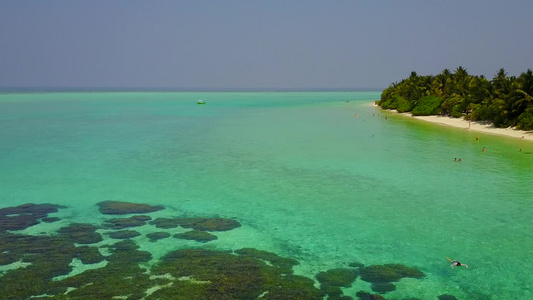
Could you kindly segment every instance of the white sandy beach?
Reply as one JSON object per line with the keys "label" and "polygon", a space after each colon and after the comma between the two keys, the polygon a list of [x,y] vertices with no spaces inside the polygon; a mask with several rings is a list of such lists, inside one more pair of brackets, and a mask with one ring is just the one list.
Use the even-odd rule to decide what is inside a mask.
{"label": "white sandy beach", "polygon": [[461,128],[468,130],[511,137],[526,140],[533,141],[533,131],[527,131],[517,130],[510,127],[508,128],[496,128],[493,124],[484,122],[470,122],[463,119],[439,116],[413,116],[407,113],[406,115],[414,118],[439,124]]}
{"label": "white sandy beach", "polygon": [[519,139],[533,141],[533,131],[527,131],[517,130],[511,127],[507,128],[496,128],[493,124],[485,122],[470,122],[465,120],[461,118],[456,118],[440,116],[413,116],[409,113],[399,113],[394,110],[385,110],[388,111],[395,112],[396,114],[414,118],[421,120],[453,127],[462,128],[468,130],[485,133],[505,136]]}

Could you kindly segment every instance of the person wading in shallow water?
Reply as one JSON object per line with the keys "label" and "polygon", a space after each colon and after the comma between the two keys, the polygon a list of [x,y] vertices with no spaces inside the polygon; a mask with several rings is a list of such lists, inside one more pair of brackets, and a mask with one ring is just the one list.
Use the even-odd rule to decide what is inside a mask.
{"label": "person wading in shallow water", "polygon": [[446,257],[446,259],[451,262],[452,262],[451,267],[453,270],[454,266],[466,266],[464,267],[468,268],[468,265],[464,264],[461,264],[459,261],[455,260],[451,260],[450,258]]}

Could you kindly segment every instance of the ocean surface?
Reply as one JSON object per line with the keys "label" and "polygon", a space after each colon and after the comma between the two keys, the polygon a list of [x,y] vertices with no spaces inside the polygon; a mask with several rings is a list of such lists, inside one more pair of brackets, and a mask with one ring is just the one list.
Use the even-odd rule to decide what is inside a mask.
{"label": "ocean surface", "polygon": [[[58,222],[43,222],[14,233],[30,235],[56,235],[59,228],[72,223],[99,224],[110,217],[100,213],[97,203],[109,200],[165,206],[164,210],[152,213],[151,217],[187,216],[229,218],[239,222],[242,227],[217,233],[218,239],[204,243],[169,238],[150,243],[144,234],[154,229],[148,224],[135,228],[143,235],[133,238],[141,250],[151,252],[153,264],[169,251],[185,248],[200,248],[229,251],[244,248],[254,248],[297,260],[293,273],[313,279],[317,273],[359,262],[365,265],[400,264],[423,271],[423,279],[405,278],[395,282],[396,290],[381,294],[388,299],[435,299],[444,293],[460,299],[533,299],[533,143],[436,125],[382,111],[371,103],[380,97],[380,92],[128,92],[55,93],[0,94],[0,209],[29,203],[62,205],[66,207],[48,216],[60,218]],[[344,295],[355,298],[358,291],[372,292],[370,283],[357,278],[351,286],[342,288]],[[0,266],[0,282],[13,270],[20,267],[20,262]],[[100,265],[76,264],[72,275]],[[469,266],[452,269],[446,257],[456,259]],[[111,238],[102,233],[105,244]],[[196,104],[199,99],[206,101],[205,105]]]}

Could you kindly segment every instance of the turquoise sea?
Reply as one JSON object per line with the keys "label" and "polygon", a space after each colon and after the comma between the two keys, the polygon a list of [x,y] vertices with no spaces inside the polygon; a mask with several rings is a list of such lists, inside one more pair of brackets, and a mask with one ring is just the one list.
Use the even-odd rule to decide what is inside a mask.
{"label": "turquoise sea", "polygon": [[[100,213],[97,204],[105,200],[162,205],[166,209],[148,214],[151,218],[181,216],[230,218],[242,225],[232,230],[216,232],[217,240],[202,243],[170,237],[152,243],[145,236],[156,228],[149,223],[132,229],[142,234],[131,239],[153,257],[146,265],[155,264],[169,251],[190,248],[231,251],[243,248],[254,248],[297,260],[294,273],[314,280],[317,273],[358,262],[366,265],[400,264],[423,271],[425,278],[405,278],[395,282],[396,290],[380,294],[387,299],[435,299],[444,293],[460,299],[533,299],[533,142],[489,135],[432,124],[383,111],[371,104],[380,97],[380,92],[132,92],[50,93],[18,93],[0,95],[0,208],[49,203],[66,206],[47,216],[60,218],[55,222],[41,222],[21,230],[5,231],[22,235],[55,236],[60,228],[72,223],[100,224],[111,217]],[[348,287],[342,287],[343,294],[357,300],[357,291],[373,292],[370,283],[359,278]],[[71,274],[59,274],[55,281],[101,267],[106,264],[85,264],[73,259]],[[28,264],[18,261],[0,264],[0,287],[10,273]],[[446,257],[454,258],[469,266],[452,269]],[[100,228],[103,239],[97,246],[115,242]],[[165,230],[173,234],[186,231],[179,227]],[[206,101],[205,105],[195,104],[198,99]]]}

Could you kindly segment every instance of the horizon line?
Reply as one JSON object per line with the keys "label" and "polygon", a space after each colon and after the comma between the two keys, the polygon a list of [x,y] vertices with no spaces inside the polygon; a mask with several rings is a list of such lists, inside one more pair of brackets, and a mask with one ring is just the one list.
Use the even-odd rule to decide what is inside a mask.
{"label": "horizon line", "polygon": [[369,91],[381,91],[385,88],[347,88],[345,87],[327,88],[254,88],[190,88],[160,87],[62,87],[58,86],[52,87],[34,87],[0,86],[0,93],[19,92],[159,92],[239,92],[322,92],[320,91],[328,92]]}

